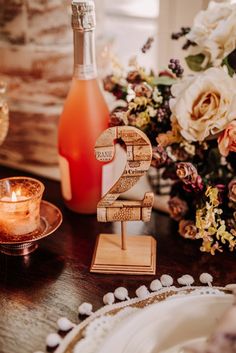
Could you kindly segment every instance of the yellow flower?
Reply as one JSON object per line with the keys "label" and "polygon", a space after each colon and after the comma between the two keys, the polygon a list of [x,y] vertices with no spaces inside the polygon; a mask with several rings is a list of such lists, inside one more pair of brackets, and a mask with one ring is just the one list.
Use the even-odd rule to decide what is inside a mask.
{"label": "yellow flower", "polygon": [[173,143],[177,143],[181,141],[180,136],[181,135],[175,134],[175,132],[171,130],[172,131],[167,131],[167,133],[160,133],[157,137],[156,139],[158,143],[159,144],[163,147],[166,147],[173,144]]}
{"label": "yellow flower", "polygon": [[215,206],[214,207],[219,205],[218,193],[218,189],[216,188],[212,188],[214,187],[209,186],[206,191],[205,195],[208,197],[209,197],[211,205]]}
{"label": "yellow flower", "polygon": [[229,241],[229,250],[232,251],[235,249],[236,244],[236,240],[234,239],[233,239]]}
{"label": "yellow flower", "polygon": [[216,250],[220,252],[222,252],[223,251],[221,247],[218,242],[217,242],[212,245],[212,242],[207,241],[203,241],[203,243],[200,249],[203,252],[211,253],[211,255],[215,255]]}
{"label": "yellow flower", "polygon": [[212,235],[216,234],[217,230],[215,227],[211,226],[210,228],[209,226],[208,232],[211,236]]}
{"label": "yellow flower", "polygon": [[222,248],[219,244],[228,244],[230,251],[234,250],[236,246],[236,233],[228,232],[226,228],[225,221],[221,219],[221,215],[223,211],[218,207],[219,203],[218,196],[218,188],[208,187],[205,193],[208,199],[204,207],[196,211],[196,220],[197,234],[195,238],[202,239],[202,245],[200,249],[201,251],[210,253],[214,256],[216,251],[223,252]]}
{"label": "yellow flower", "polygon": [[145,111],[140,113],[139,113],[137,117],[135,122],[135,126],[139,128],[143,128],[145,126],[150,123],[150,117],[147,111]]}
{"label": "yellow flower", "polygon": [[149,100],[145,97],[136,97],[132,100],[134,101],[129,102],[128,107],[128,112],[129,112],[134,109],[135,111],[138,107],[142,106],[146,106],[147,105]]}

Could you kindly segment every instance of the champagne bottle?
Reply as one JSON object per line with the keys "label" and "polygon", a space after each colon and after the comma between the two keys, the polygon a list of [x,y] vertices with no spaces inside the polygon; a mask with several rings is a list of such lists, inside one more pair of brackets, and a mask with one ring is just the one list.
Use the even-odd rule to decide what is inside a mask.
{"label": "champagne bottle", "polygon": [[94,1],[72,0],[72,24],[74,40],[74,72],[71,87],[64,105],[64,109],[61,116],[59,124],[59,160],[61,176],[62,193],[66,206],[77,213],[92,214],[96,212],[97,204],[101,197],[102,177],[102,165],[95,159],[94,152],[94,147],[96,140],[102,131],[108,127],[109,112],[98,84],[95,57],[94,40],[95,16]]}

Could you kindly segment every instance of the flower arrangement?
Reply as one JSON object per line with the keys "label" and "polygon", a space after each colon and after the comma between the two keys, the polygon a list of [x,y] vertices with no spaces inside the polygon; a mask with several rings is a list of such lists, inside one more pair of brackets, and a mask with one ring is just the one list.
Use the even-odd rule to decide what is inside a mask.
{"label": "flower arrangement", "polygon": [[[224,39],[224,47],[217,40],[230,31],[234,25],[232,18],[236,15],[236,9],[235,5],[212,3],[208,9],[197,15],[192,29],[182,29],[181,35],[187,36],[187,43],[185,47],[193,46],[196,55],[204,55],[198,74],[191,76],[185,75],[179,61],[175,59],[171,59],[168,65],[168,70],[161,72],[157,75],[152,71],[148,72],[138,65],[137,61],[133,59],[130,63],[132,69],[127,73],[121,70],[109,76],[104,79],[104,88],[113,94],[120,103],[111,113],[111,126],[127,124],[141,128],[149,137],[153,146],[153,167],[162,168],[162,178],[172,180],[169,203],[170,216],[179,223],[179,235],[185,238],[201,240],[200,250],[214,255],[217,251],[222,252],[225,247],[232,251],[236,249],[236,91],[236,78],[232,75],[233,65],[229,66],[229,57],[236,47],[236,30],[228,44]],[[144,45],[145,51],[150,45],[151,39]]]}

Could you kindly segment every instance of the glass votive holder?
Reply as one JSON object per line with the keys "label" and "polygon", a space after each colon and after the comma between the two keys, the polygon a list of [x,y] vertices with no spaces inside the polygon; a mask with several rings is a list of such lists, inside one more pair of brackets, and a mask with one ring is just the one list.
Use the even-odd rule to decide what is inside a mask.
{"label": "glass votive holder", "polygon": [[31,233],[37,232],[40,226],[40,205],[45,186],[39,181],[35,179],[26,177],[13,177],[0,180],[0,232],[5,235],[11,237],[19,237]]}

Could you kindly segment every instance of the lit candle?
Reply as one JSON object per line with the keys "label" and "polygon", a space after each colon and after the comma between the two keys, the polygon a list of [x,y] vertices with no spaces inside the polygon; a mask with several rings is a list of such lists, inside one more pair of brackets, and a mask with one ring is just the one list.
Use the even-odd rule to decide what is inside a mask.
{"label": "lit candle", "polygon": [[0,232],[9,235],[16,236],[25,235],[36,231],[39,229],[40,221],[40,204],[44,188],[43,184],[35,179],[23,177],[16,177],[14,178],[4,179],[0,180]]}
{"label": "lit candle", "polygon": [[0,199],[0,201],[9,201],[14,202],[18,201],[27,200],[27,197],[21,195],[21,191],[13,191],[10,197],[6,196],[5,196]]}

